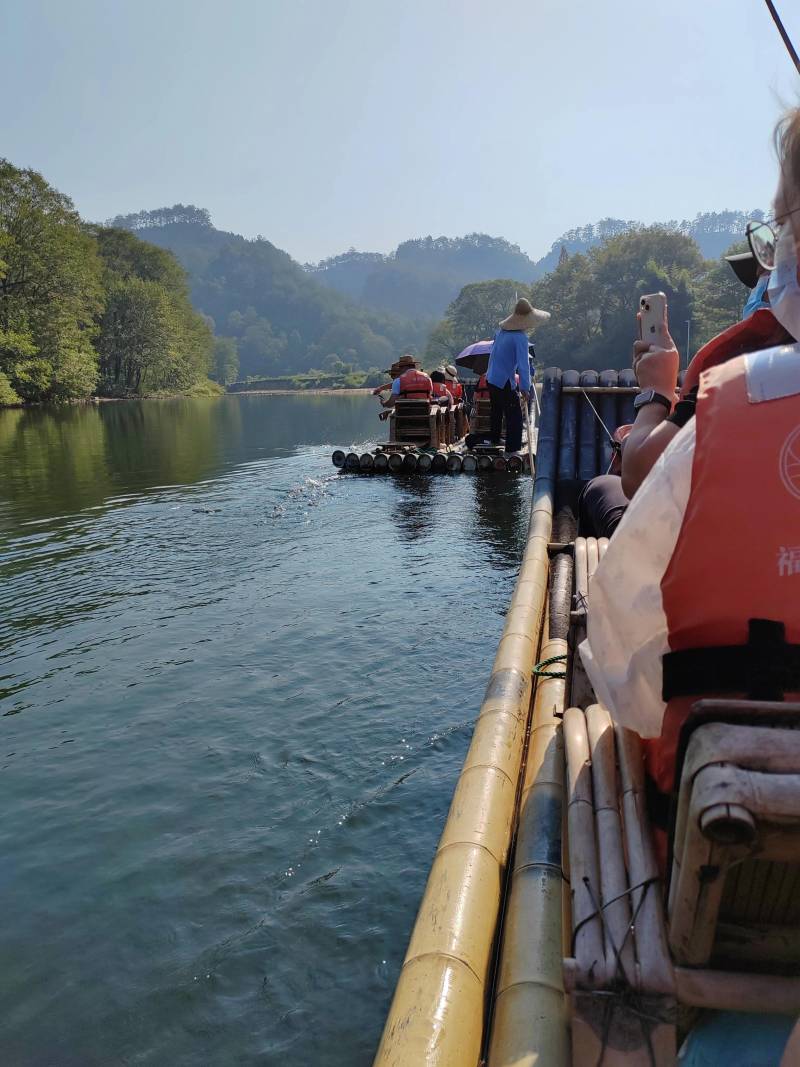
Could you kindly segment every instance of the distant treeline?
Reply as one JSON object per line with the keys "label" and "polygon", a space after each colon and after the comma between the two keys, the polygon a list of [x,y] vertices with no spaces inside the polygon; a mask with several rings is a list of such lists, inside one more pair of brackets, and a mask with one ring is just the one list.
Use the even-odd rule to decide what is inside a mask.
{"label": "distant treeline", "polygon": [[191,306],[185,272],[171,253],[141,241],[129,231],[83,224],[70,199],[50,186],[39,173],[0,159],[0,404],[80,398],[96,393],[108,396],[134,396],[156,392],[183,392],[206,387],[215,353],[214,336],[207,322]]}
{"label": "distant treeline", "polygon": [[208,378],[224,385],[240,379],[292,377],[304,383],[321,378],[346,386],[374,382],[402,352],[425,353],[426,366],[452,358],[465,344],[493,334],[497,322],[523,293],[553,316],[534,336],[541,359],[564,367],[617,366],[628,361],[637,298],[640,292],[662,288],[670,299],[670,319],[677,342],[684,346],[688,321],[693,348],[737,318],[746,294],[719,256],[744,230],[747,214],[729,211],[699,215],[693,220],[649,227],[613,218],[566,232],[537,263],[507,240],[476,233],[459,238],[429,237],[403,242],[392,255],[351,251],[305,268],[261,236],[251,240],[214,228],[207,209],[181,204],[119,216],[103,226],[83,223],[69,198],[53,189],[40,175],[0,160],[0,403],[67,399],[89,395],[128,396],[214,389]]}
{"label": "distant treeline", "polygon": [[388,367],[402,352],[422,350],[433,319],[414,318],[358,304],[343,294],[320,284],[285,252],[260,236],[252,240],[214,228],[207,223],[207,212],[188,204],[114,218],[111,225],[134,229],[137,235],[174,253],[189,273],[192,301],[205,316],[226,349],[218,348],[215,377],[225,383],[240,379],[302,374],[318,371],[337,374],[346,366],[362,370]]}
{"label": "distant treeline", "polygon": [[[426,352],[426,363],[442,362],[476,339],[493,337],[499,319],[510,310],[518,294],[528,296],[535,306],[551,312],[551,319],[532,335],[539,358],[549,365],[578,369],[626,366],[630,359],[639,295],[662,290],[668,297],[670,327],[676,343],[685,356],[688,342],[691,355],[710,338],[739,319],[748,293],[723,259],[705,260],[693,238],[666,226],[635,228],[609,236],[583,253],[562,252],[555,269],[529,287],[518,281],[500,280],[466,286],[431,333]],[[736,243],[729,251],[741,251],[744,246]]]}

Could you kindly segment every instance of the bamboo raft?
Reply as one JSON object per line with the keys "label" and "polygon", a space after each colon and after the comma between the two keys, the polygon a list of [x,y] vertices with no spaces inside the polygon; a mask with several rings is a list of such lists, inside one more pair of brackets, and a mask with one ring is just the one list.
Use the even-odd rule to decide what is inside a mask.
{"label": "bamboo raft", "polygon": [[364,474],[447,474],[498,473],[517,474],[530,473],[530,461],[527,452],[506,454],[501,447],[486,446],[468,449],[462,442],[439,450],[421,450],[407,444],[392,444],[375,446],[374,450],[360,453],[353,451],[336,450],[332,455],[332,464],[346,472]]}
{"label": "bamboo raft", "polygon": [[[454,435],[430,429],[435,418],[419,413],[408,420],[407,440],[403,430],[392,432],[391,436],[399,438],[363,451],[336,449],[331,457],[334,466],[346,473],[367,475],[382,474],[531,474],[526,437],[519,452],[506,454],[501,446],[479,445],[468,449],[464,437],[453,439]],[[566,404],[577,404],[580,397],[589,397],[597,415],[586,401],[581,410],[582,472],[600,456],[601,470],[608,470],[612,455],[609,439],[600,421],[611,428],[633,421],[633,399],[638,391],[632,371],[588,370],[580,374],[576,371],[564,371],[562,389]],[[487,409],[472,417],[473,428],[488,432],[488,401],[477,403]],[[420,446],[414,438],[424,432],[427,441],[433,434],[436,444]],[[537,448],[538,428],[533,428],[533,451]]]}
{"label": "bamboo raft", "polygon": [[430,872],[375,1060],[376,1067],[615,1067],[665,1067],[676,1062],[677,1047],[699,1008],[800,1015],[800,729],[800,705],[710,700],[697,703],[685,752],[673,832],[668,892],[656,867],[645,800],[640,738],[634,732],[614,726],[607,711],[597,703],[574,650],[584,636],[591,579],[608,542],[577,536],[576,483],[608,470],[612,443],[598,428],[592,401],[609,429],[631,420],[632,391],[619,374],[549,370],[544,375],[531,519],[524,556],[471,742]]}

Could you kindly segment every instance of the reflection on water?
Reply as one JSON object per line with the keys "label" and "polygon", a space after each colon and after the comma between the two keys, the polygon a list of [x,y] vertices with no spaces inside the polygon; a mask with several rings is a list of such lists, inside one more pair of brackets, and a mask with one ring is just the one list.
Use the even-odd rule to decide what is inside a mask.
{"label": "reflection on water", "polygon": [[333,445],[362,444],[384,432],[371,397],[236,397],[0,412],[0,775],[5,807],[0,829],[0,937],[3,1063],[66,1067],[126,1062],[152,1065],[311,1064],[333,1067],[370,1063],[491,664],[527,525],[530,481],[499,476],[362,477],[337,474],[329,460]]}

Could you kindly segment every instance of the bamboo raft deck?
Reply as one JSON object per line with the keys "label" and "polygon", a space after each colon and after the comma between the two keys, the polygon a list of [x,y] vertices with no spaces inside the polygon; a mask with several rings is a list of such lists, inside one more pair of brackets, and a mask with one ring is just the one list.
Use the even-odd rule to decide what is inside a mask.
{"label": "bamboo raft deck", "polygon": [[[576,491],[581,481],[608,470],[612,444],[582,392],[585,387],[609,430],[632,419],[633,389],[597,375],[550,369],[544,375],[532,509],[526,549],[471,742],[430,872],[375,1061],[377,1067],[665,1067],[675,1063],[679,1040],[699,1008],[800,1015],[800,726],[800,705],[704,700],[694,706],[695,731],[688,740],[672,841],[672,863],[667,894],[654,859],[638,734],[614,726],[606,709],[598,705],[574,650],[584,635],[590,582],[608,542],[577,536]],[[757,803],[747,784],[758,780]],[[726,773],[714,762],[721,751]]]}
{"label": "bamboo raft deck", "polygon": [[[400,441],[378,444],[362,451],[338,449],[332,453],[332,464],[346,473],[367,475],[384,474],[531,474],[527,438],[523,435],[523,448],[518,452],[506,454],[501,446],[479,445],[468,449],[464,438],[438,447],[420,447],[412,441]],[[613,431],[617,426],[633,421],[633,399],[638,391],[632,371],[564,371],[562,391],[566,404],[576,404],[583,395],[590,398],[603,422]],[[609,438],[591,407],[585,402],[581,410],[582,472],[600,455],[601,470],[608,470],[612,455]],[[533,429],[533,449],[536,453],[538,428]]]}

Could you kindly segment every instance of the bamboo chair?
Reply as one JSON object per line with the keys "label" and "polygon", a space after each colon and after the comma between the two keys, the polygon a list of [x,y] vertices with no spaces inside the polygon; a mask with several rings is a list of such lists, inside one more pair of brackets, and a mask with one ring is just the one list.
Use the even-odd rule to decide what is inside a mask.
{"label": "bamboo chair", "polygon": [[698,702],[685,726],[679,756],[679,787],[673,839],[669,905],[669,944],[676,963],[692,966],[744,967],[773,974],[800,972],[800,704],[741,701],[707,700]]}
{"label": "bamboo chair", "polygon": [[389,442],[411,444],[421,448],[429,447],[438,448],[445,444],[446,428],[441,417],[439,405],[434,405],[423,399],[397,399],[391,411],[389,421]]}

